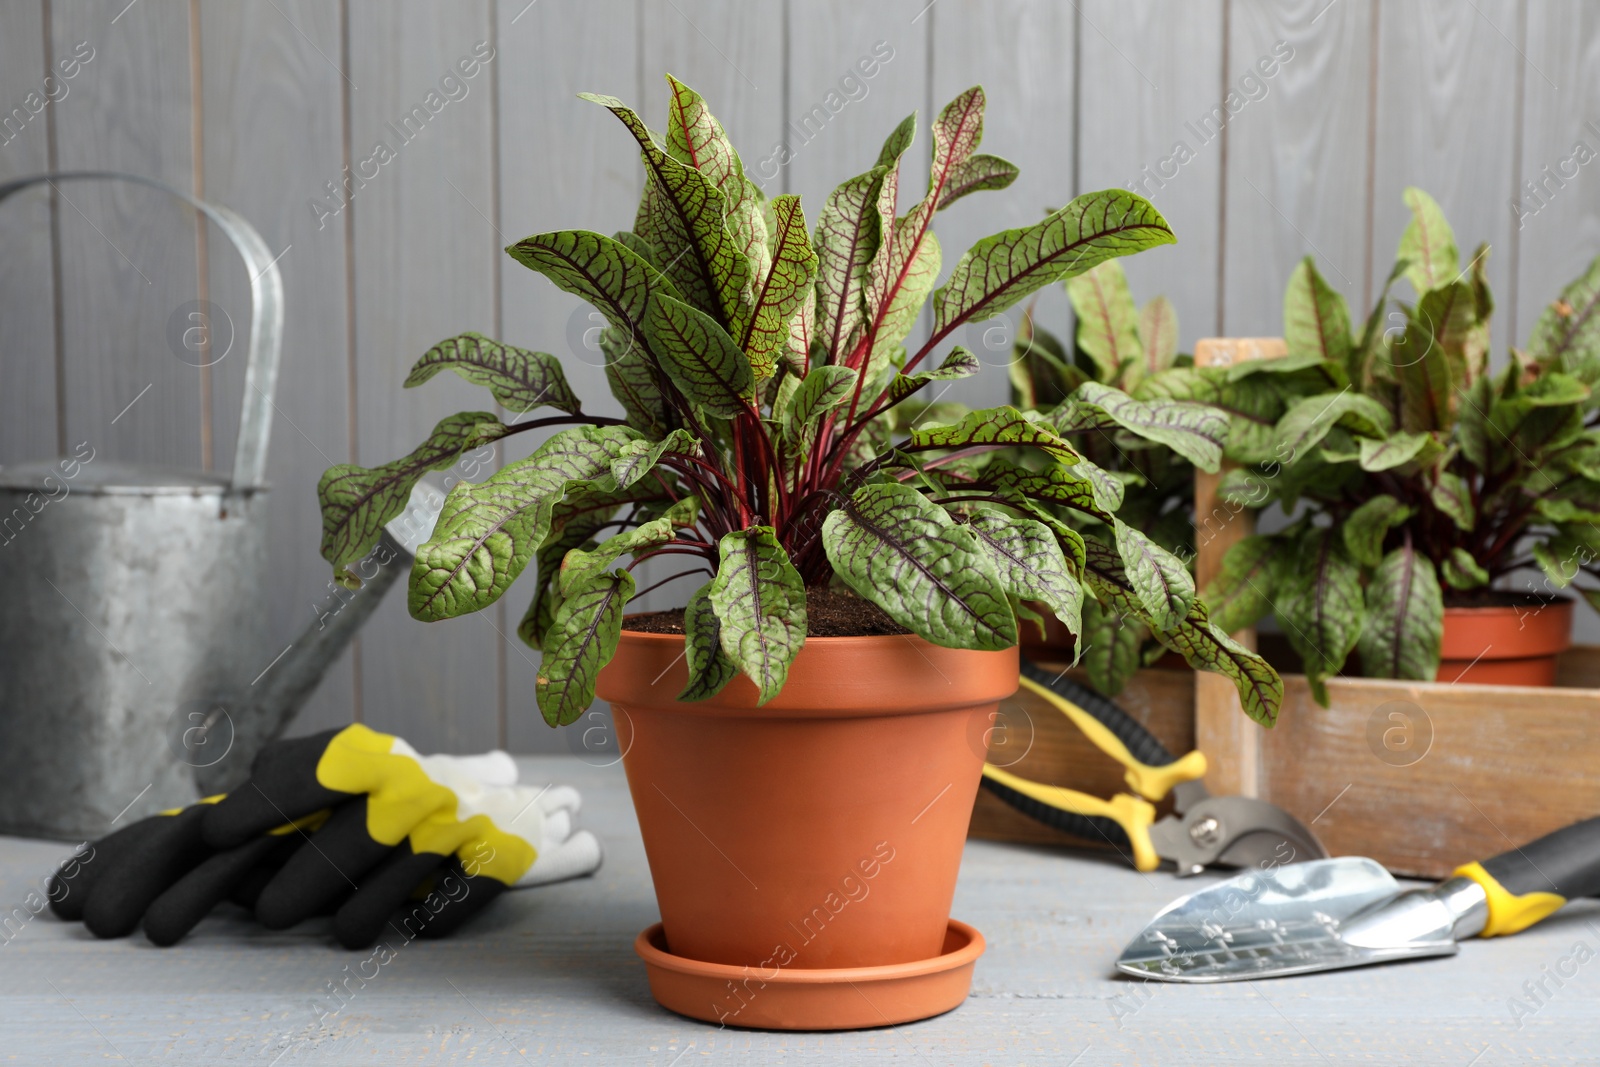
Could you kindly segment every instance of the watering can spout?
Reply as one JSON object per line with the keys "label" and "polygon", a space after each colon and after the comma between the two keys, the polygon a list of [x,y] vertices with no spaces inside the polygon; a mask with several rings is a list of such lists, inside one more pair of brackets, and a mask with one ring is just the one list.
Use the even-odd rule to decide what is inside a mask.
{"label": "watering can spout", "polygon": [[444,502],[444,491],[426,479],[415,486],[405,511],[385,525],[378,546],[353,568],[362,581],[360,588],[340,591],[338,607],[318,615],[250,688],[248,697],[226,712],[232,725],[228,754],[212,764],[195,766],[195,778],[202,796],[228,792],[248,779],[251,765],[260,749],[281,735],[399,576],[409,571],[417,549],[430,534]]}

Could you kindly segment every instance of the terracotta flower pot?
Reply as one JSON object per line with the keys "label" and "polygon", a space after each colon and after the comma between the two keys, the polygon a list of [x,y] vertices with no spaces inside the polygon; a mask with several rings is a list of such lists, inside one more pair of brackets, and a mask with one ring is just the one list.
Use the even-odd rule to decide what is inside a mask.
{"label": "terracotta flower pot", "polygon": [[[675,698],[686,683],[683,636],[623,632],[617,656],[601,671],[597,695],[613,704],[617,733],[662,916],[661,948],[682,960],[739,967],[770,980],[798,969],[844,969],[926,964],[948,952],[950,909],[970,814],[978,787],[990,717],[1018,685],[1018,653],[945,649],[910,636],[807,639],[781,694],[757,709],[755,686],[740,675],[714,700],[680,704]],[[736,1014],[751,993],[734,996],[730,982],[727,1023],[753,1025]],[[806,1028],[866,1024],[809,1020]],[[657,1000],[683,1010],[657,990]]]}
{"label": "terracotta flower pot", "polygon": [[1552,686],[1555,681],[1558,655],[1570,647],[1574,602],[1568,598],[1529,599],[1527,603],[1481,607],[1445,607],[1440,666],[1436,679],[1443,682],[1529,686]]}

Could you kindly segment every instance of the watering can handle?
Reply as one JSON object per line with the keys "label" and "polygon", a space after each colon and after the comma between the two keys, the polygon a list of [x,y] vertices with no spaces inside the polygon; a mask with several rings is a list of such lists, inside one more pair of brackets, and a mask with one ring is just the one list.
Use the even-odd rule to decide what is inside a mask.
{"label": "watering can handle", "polygon": [[126,173],[103,171],[72,171],[33,175],[0,184],[0,201],[27,187],[38,184],[82,180],[116,180],[132,182],[163,191],[188,204],[216,224],[235,246],[251,276],[252,310],[244,394],[232,479],[234,491],[264,487],[273,402],[280,361],[283,319],[283,288],[276,261],[262,237],[251,224],[232,210],[202,201],[158,180]]}

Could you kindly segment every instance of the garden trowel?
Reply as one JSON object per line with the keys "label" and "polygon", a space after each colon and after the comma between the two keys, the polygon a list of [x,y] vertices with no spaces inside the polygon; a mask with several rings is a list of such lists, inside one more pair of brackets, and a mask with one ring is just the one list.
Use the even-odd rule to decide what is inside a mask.
{"label": "garden trowel", "polygon": [[1349,857],[1254,869],[1184,897],[1169,905],[1127,946],[1117,963],[1119,971],[1142,978],[1197,983],[1268,978],[1455,953],[1459,940],[1517,933],[1553,913],[1569,900],[1600,891],[1600,820],[1597,816],[1491,858],[1459,867],[1451,878],[1429,889],[1403,890],[1383,867],[1369,858]]}

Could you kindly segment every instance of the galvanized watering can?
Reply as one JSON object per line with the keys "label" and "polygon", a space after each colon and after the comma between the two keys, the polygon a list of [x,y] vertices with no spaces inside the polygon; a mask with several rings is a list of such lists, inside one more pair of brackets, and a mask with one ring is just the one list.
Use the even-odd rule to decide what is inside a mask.
{"label": "galvanized watering can", "polygon": [[[268,245],[243,217],[150,179],[108,172],[72,172],[29,177],[0,185],[0,201],[30,185],[91,179],[131,181],[170,193],[204,214],[233,242],[253,280],[243,408],[232,476],[115,462],[86,440],[65,458],[0,468],[0,568],[6,592],[0,600],[0,832],[54,838],[93,838],[156,811],[185,804],[243,781],[255,751],[282,729],[409,559],[432,522],[414,511],[396,521],[363,572],[370,580],[337,611],[318,620],[286,650],[266,639],[266,460],[283,324],[282,281]],[[419,505],[438,504],[436,490]]]}

